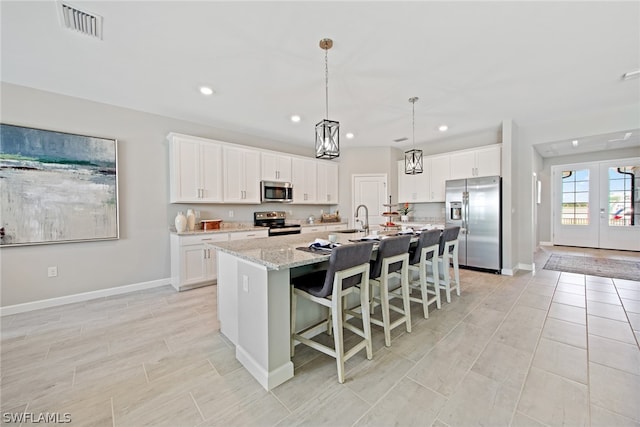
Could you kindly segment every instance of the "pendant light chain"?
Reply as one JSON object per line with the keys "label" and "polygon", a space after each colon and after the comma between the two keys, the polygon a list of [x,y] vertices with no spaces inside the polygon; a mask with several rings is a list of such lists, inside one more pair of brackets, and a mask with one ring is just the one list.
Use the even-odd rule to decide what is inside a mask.
{"label": "pendant light chain", "polygon": [[328,119],[329,115],[328,114],[328,49],[325,49],[325,90],[326,110],[326,114],[325,118]]}
{"label": "pendant light chain", "polygon": [[409,102],[413,103],[412,104],[412,132],[413,144],[413,148],[415,151],[415,103],[420,99],[417,97],[411,97],[413,98],[409,98]]}

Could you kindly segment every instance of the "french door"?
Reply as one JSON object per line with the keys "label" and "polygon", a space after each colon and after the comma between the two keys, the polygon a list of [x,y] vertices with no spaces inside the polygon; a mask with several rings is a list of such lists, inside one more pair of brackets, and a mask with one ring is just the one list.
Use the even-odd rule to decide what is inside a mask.
{"label": "french door", "polygon": [[552,166],[553,186],[553,244],[559,245],[628,250],[640,250],[640,158],[589,163]]}

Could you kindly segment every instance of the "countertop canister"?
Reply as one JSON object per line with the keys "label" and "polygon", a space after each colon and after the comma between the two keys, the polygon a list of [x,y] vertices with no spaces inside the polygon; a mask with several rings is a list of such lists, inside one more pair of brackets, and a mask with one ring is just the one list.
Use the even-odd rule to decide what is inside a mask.
{"label": "countertop canister", "polygon": [[195,221],[196,219],[194,211],[192,209],[188,209],[186,214],[187,226],[188,231],[194,231],[195,229]]}
{"label": "countertop canister", "polygon": [[185,232],[187,228],[187,219],[181,210],[176,216],[175,219],[175,227],[177,232]]}

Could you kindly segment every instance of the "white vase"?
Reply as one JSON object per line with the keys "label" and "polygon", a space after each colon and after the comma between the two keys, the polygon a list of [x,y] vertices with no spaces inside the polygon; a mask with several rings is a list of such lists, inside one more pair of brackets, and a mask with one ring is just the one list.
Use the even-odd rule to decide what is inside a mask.
{"label": "white vase", "polygon": [[188,231],[194,231],[195,229],[195,214],[193,210],[192,209],[188,209],[186,214],[187,226]]}
{"label": "white vase", "polygon": [[187,219],[185,215],[180,211],[175,218],[175,224],[176,230],[178,233],[185,232],[187,228]]}
{"label": "white vase", "polygon": [[409,216],[407,215],[401,215],[401,222],[408,222],[409,220]]}

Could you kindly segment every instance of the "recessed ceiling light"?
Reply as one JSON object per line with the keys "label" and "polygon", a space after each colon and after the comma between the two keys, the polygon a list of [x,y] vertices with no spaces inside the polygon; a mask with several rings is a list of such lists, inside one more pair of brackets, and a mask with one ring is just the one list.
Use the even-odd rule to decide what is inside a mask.
{"label": "recessed ceiling light", "polygon": [[301,121],[301,117],[298,115],[292,115],[290,118],[292,122],[297,123]]}
{"label": "recessed ceiling light", "polygon": [[345,135],[347,139],[352,139],[356,136],[351,132],[347,132],[349,133],[345,133],[347,134]]}
{"label": "recessed ceiling light", "polygon": [[205,86],[201,86],[200,88],[200,92],[204,95],[208,95],[206,96],[212,95],[214,91],[209,87]]}
{"label": "recessed ceiling light", "polygon": [[573,140],[572,142],[572,146],[575,147],[577,147],[579,143],[579,141],[577,140]]}
{"label": "recessed ceiling light", "polygon": [[438,129],[440,132],[444,132],[448,130],[448,126],[444,124],[438,127]]}

